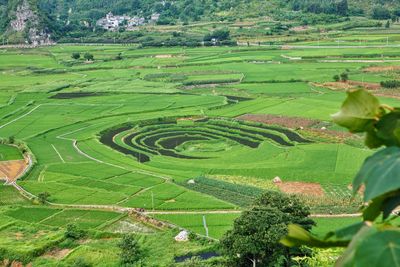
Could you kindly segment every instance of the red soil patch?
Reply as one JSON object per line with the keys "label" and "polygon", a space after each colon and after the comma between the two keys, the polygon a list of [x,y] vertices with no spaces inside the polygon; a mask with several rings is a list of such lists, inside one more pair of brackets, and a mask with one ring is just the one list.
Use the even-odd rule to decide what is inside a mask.
{"label": "red soil patch", "polygon": [[0,180],[5,180],[8,182],[15,182],[28,166],[28,163],[24,160],[14,160],[10,161],[4,161],[0,162]]}
{"label": "red soil patch", "polygon": [[400,66],[374,66],[372,67],[368,67],[362,70],[365,72],[386,72],[397,71],[399,70],[400,72]]}
{"label": "red soil patch", "polygon": [[246,114],[241,116],[237,117],[237,119],[263,123],[277,125],[293,129],[302,127],[304,128],[308,128],[319,123],[319,121],[315,120],[297,117],[290,117],[278,115],[266,114],[261,114],[257,115],[253,114]]}
{"label": "red soil patch", "polygon": [[324,196],[324,192],[320,184],[316,183],[293,182],[292,182],[285,182],[281,183],[276,184],[281,191],[288,194],[292,194],[310,196],[317,196],[319,197]]}

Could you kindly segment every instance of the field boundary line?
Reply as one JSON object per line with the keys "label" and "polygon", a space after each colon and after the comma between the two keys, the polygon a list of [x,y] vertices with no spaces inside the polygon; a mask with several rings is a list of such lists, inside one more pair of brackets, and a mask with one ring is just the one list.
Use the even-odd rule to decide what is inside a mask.
{"label": "field boundary line", "polygon": [[160,175],[159,174],[144,170],[137,169],[135,168],[129,169],[125,167],[110,163],[97,159],[80,150],[77,144],[78,141],[76,139],[64,137],[70,134],[75,133],[95,125],[102,124],[100,123],[96,123],[98,124],[89,125],[69,132],[58,135],[56,138],[64,140],[72,141],[73,142],[73,146],[76,151],[83,156],[91,160],[111,166],[115,167],[131,172],[139,173],[159,178],[163,179],[167,181],[171,180],[171,177]]}
{"label": "field boundary line", "polygon": [[192,215],[201,214],[239,214],[243,212],[240,210],[207,210],[205,211],[152,211],[144,212],[144,214],[149,215],[187,215],[194,214]]}
{"label": "field boundary line", "polygon": [[42,220],[38,222],[40,224],[46,221],[51,218],[52,218],[61,213],[64,212],[64,209],[61,209],[61,210],[55,213],[50,216],[45,218]]}
{"label": "field boundary line", "polygon": [[41,106],[43,105],[41,104],[39,104],[39,105],[35,107],[26,113],[6,123],[0,126],[0,130],[1,129],[21,119],[29,115]]}
{"label": "field boundary line", "polygon": [[50,145],[52,146],[54,150],[57,154],[62,162],[65,163],[65,161],[59,152],[53,144]]}

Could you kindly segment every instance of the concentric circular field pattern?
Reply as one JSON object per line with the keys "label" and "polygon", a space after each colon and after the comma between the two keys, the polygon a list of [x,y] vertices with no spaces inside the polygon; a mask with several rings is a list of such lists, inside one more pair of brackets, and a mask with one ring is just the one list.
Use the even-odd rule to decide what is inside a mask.
{"label": "concentric circular field pattern", "polygon": [[243,146],[255,149],[263,142],[270,142],[283,147],[288,147],[293,146],[298,143],[310,143],[310,141],[305,139],[295,132],[288,129],[281,128],[266,125],[228,119],[211,119],[189,120],[170,118],[160,120],[141,122],[134,124],[117,126],[102,133],[100,141],[104,144],[122,153],[133,156],[141,163],[151,161],[151,157],[156,155],[184,159],[192,159],[196,160],[207,159],[215,157],[218,151],[228,150],[234,146]]}

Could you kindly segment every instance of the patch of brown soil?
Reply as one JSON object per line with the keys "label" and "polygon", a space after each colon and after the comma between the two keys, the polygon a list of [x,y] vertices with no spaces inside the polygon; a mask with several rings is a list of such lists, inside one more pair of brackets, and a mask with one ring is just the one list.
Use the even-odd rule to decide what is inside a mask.
{"label": "patch of brown soil", "polygon": [[336,82],[316,83],[311,84],[318,87],[320,87],[327,88],[333,90],[345,90],[352,89],[360,87],[364,88],[368,90],[376,90],[381,89],[381,85],[378,83],[363,82],[357,81],[348,81],[346,82]]}
{"label": "patch of brown soil", "polygon": [[52,250],[43,255],[43,257],[48,258],[58,259],[62,259],[66,256],[71,252],[71,249],[62,249],[56,248]]}
{"label": "patch of brown soil", "polygon": [[319,121],[315,120],[297,117],[290,117],[278,115],[266,114],[246,114],[238,117],[237,118],[237,119],[263,123],[277,125],[285,127],[294,129],[303,127],[304,128],[308,128],[319,123]]}
{"label": "patch of brown soil", "polygon": [[373,67],[368,67],[362,70],[365,72],[386,72],[397,71],[399,70],[400,72],[400,66],[371,66]]}
{"label": "patch of brown soil", "polygon": [[317,196],[319,197],[324,196],[324,192],[320,184],[316,183],[293,182],[292,182],[285,182],[281,183],[276,184],[281,191],[288,194],[293,194],[311,196]]}
{"label": "patch of brown soil", "polygon": [[396,94],[396,92],[392,92],[394,93],[376,93],[373,95],[380,97],[384,97],[396,99],[400,100],[400,94]]}
{"label": "patch of brown soil", "polygon": [[353,86],[367,88],[365,89],[372,90],[377,90],[381,88],[381,85],[378,83],[365,82],[355,81],[348,81],[347,83]]}
{"label": "patch of brown soil", "polygon": [[308,30],[310,28],[307,26],[298,26],[290,28],[291,31],[300,32]]}
{"label": "patch of brown soil", "polygon": [[29,164],[25,161],[27,160],[13,160],[11,161],[1,161],[0,164],[0,180],[5,180],[8,182],[15,182],[17,178],[21,175],[28,166]]}
{"label": "patch of brown soil", "polygon": [[22,240],[24,236],[24,234],[20,232],[16,232],[18,233],[15,233],[15,239],[18,240]]}
{"label": "patch of brown soil", "polygon": [[328,130],[324,130],[315,128],[314,128],[307,129],[308,132],[315,133],[320,136],[330,136],[337,137],[340,139],[344,139],[353,136],[353,134],[349,132],[342,131]]}

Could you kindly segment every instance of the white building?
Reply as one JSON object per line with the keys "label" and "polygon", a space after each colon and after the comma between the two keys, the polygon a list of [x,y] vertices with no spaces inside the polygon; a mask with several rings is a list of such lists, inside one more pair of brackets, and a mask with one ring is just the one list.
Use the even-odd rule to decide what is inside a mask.
{"label": "white building", "polygon": [[145,23],[145,19],[146,18],[134,16],[136,17],[125,16],[127,15],[120,16],[116,16],[109,12],[106,16],[106,17],[99,19],[96,23],[96,25],[106,30],[111,31],[115,31],[122,27],[126,29],[131,30],[135,29],[135,27],[146,24]]}
{"label": "white building", "polygon": [[155,22],[157,22],[159,20],[160,16],[160,14],[158,13],[153,13],[151,16],[150,21]]}

